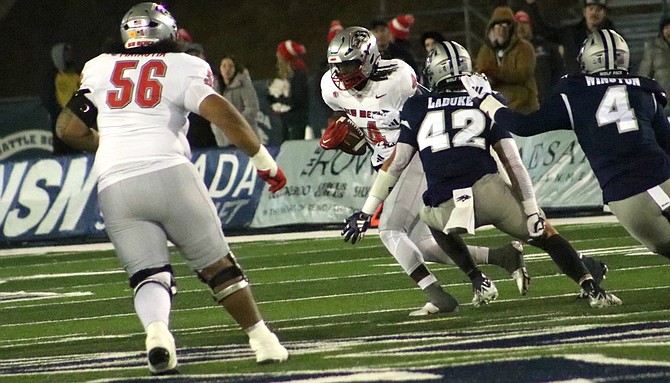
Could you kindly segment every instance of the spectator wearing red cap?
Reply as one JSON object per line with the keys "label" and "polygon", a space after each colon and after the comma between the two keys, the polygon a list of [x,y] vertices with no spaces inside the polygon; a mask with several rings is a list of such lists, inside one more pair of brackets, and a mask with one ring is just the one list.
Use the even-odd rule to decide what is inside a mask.
{"label": "spectator wearing red cap", "polygon": [[[400,45],[396,42],[390,27],[388,26],[394,23],[391,21],[387,21],[380,19],[372,21],[369,29],[375,36],[382,58],[387,59],[397,58],[408,63],[417,74],[418,72],[418,67],[411,50],[402,45],[402,39]],[[405,40],[405,45],[409,45],[409,41]]]}
{"label": "spectator wearing red cap", "polygon": [[396,17],[392,19],[388,22],[388,27],[391,34],[394,42],[402,47],[407,50],[411,52],[410,35],[410,27],[415,23],[415,18],[410,14],[404,14]]}
{"label": "spectator wearing red cap", "polygon": [[563,58],[559,52],[558,45],[545,39],[544,37],[533,33],[532,21],[529,14],[522,10],[517,12],[514,16],[517,23],[517,34],[520,38],[530,42],[532,44],[535,51],[536,64],[535,69],[535,77],[538,93],[538,99],[541,104],[548,95],[550,90],[559,80],[565,73],[565,66],[563,62]]}
{"label": "spectator wearing red cap", "polygon": [[331,22],[329,31],[327,37],[327,41],[330,42],[333,38],[339,31],[343,30],[343,26],[341,24],[340,20],[332,20]]}
{"label": "spectator wearing red cap", "polygon": [[276,53],[277,63],[277,77],[271,81],[268,87],[268,99],[272,109],[281,119],[282,141],[291,140],[300,140],[305,138],[305,132],[309,115],[309,94],[307,68],[301,57],[307,52],[305,46],[293,40],[285,40],[278,44]]}
{"label": "spectator wearing red cap", "polygon": [[186,51],[186,49],[189,45],[193,43],[193,40],[191,36],[187,30],[183,28],[179,28],[177,31],[176,36],[176,40],[182,51]]}

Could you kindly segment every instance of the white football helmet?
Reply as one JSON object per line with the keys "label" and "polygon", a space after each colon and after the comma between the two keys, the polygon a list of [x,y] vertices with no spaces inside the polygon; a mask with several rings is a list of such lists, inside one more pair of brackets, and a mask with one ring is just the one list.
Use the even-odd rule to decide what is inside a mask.
{"label": "white football helmet", "polygon": [[144,2],[133,6],[124,16],[121,23],[120,30],[122,39],[126,48],[135,48],[153,44],[163,40],[176,40],[177,26],[175,19],[172,16],[162,5],[151,2]]}
{"label": "white football helmet", "polygon": [[431,89],[435,89],[438,83],[442,82],[449,83],[457,80],[462,75],[472,72],[472,60],[467,50],[461,45],[454,41],[440,41],[435,43],[434,49],[427,55],[424,72],[425,76]]}
{"label": "white football helmet", "polygon": [[601,29],[590,34],[584,41],[580,52],[577,58],[583,74],[592,74],[605,71],[628,71],[630,59],[630,52],[627,44],[623,37],[613,30],[605,29]]}
{"label": "white football helmet", "polygon": [[381,55],[380,54],[375,36],[368,29],[361,27],[349,27],[337,33],[330,42],[328,46],[327,60],[331,68],[331,77],[335,85],[341,90],[346,90],[354,88],[368,79],[375,70]]}

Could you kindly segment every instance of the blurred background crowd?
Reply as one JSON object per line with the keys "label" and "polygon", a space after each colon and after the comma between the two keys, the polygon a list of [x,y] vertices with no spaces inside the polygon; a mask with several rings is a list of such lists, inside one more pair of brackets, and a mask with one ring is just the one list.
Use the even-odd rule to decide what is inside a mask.
{"label": "blurred background crowd", "polygon": [[[217,90],[236,105],[253,125],[265,143],[276,144],[288,140],[318,137],[325,126],[328,110],[321,100],[317,82],[327,69],[325,54],[328,40],[343,27],[363,26],[374,32],[385,57],[399,58],[409,63],[420,77],[426,53],[435,39],[455,40],[463,44],[477,61],[476,69],[486,74],[509,99],[512,107],[525,112],[536,109],[551,85],[562,75],[576,71],[577,50],[590,28],[613,28],[625,37],[631,49],[631,72],[653,77],[667,87],[670,83],[670,22],[664,0],[553,0],[363,1],[343,0],[332,3],[314,0],[286,1],[251,0],[243,1],[202,0],[188,1],[164,1],[181,27],[179,37],[185,51],[209,62],[215,74]],[[135,0],[93,3],[82,0],[51,2],[36,0],[1,0],[0,15],[4,57],[0,62],[0,69],[4,74],[0,87],[0,104],[37,97],[53,120],[73,89],[84,62],[105,50],[118,36],[118,21]],[[192,115],[190,138],[193,147],[228,146],[225,137],[216,137],[209,125]],[[529,65],[518,79],[502,66],[503,56],[519,51],[528,55]],[[55,154],[69,153],[69,149],[54,139]],[[258,115],[259,109],[270,109],[271,124]],[[515,78],[516,84],[504,83],[504,79]]]}

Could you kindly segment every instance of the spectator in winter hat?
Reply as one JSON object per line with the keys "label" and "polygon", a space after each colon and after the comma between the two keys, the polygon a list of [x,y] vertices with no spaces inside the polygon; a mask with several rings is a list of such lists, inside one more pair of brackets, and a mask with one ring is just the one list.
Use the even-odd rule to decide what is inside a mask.
{"label": "spectator in winter hat", "polygon": [[372,21],[369,29],[373,34],[377,40],[377,44],[381,54],[381,57],[385,59],[391,59],[396,58],[404,61],[412,67],[417,74],[418,72],[418,67],[415,59],[411,51],[395,42],[389,26],[392,23],[380,19]]}
{"label": "spectator in winter hat", "polygon": [[286,40],[279,43],[277,49],[277,56],[279,60],[283,60],[289,64],[292,69],[306,69],[306,66],[304,62],[300,57],[306,54],[306,50],[305,46],[297,42],[290,40]]}
{"label": "spectator in winter hat", "polygon": [[330,42],[333,38],[339,31],[343,30],[343,26],[341,25],[340,20],[332,20],[331,22],[329,31],[327,37],[327,41]]}
{"label": "spectator in winter hat", "polygon": [[535,75],[536,59],[534,49],[531,43],[518,37],[516,33],[517,24],[512,9],[508,7],[497,7],[493,11],[485,32],[485,42],[480,48],[475,61],[475,71],[486,74],[494,90],[499,91],[508,101],[508,105],[510,109],[524,113],[529,113],[539,108]]}
{"label": "spectator in winter hat", "polygon": [[179,28],[177,31],[176,35],[176,39],[178,44],[182,50],[183,51],[185,51],[188,46],[193,42],[193,40],[191,36],[188,31],[187,31],[183,28]]}
{"label": "spectator in winter hat", "polygon": [[305,46],[292,40],[286,40],[279,43],[276,51],[277,63],[277,77],[271,81],[268,87],[268,100],[274,113],[281,117],[282,141],[291,140],[300,140],[305,138],[305,132],[309,115],[309,96],[307,68],[301,57],[307,52]]}
{"label": "spectator in winter hat", "polygon": [[410,14],[403,14],[405,15],[400,15],[392,19],[388,22],[388,27],[391,34],[394,42],[402,47],[407,50],[411,51],[411,45],[409,39],[410,32],[410,28],[413,24],[415,22],[415,18]]}

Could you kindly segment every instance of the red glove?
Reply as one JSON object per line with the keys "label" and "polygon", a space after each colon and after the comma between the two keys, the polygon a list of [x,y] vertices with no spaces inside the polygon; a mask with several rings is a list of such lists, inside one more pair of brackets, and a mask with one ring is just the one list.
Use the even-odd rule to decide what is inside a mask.
{"label": "red glove", "polygon": [[269,190],[270,192],[274,193],[280,190],[285,186],[287,181],[285,176],[281,168],[277,167],[276,173],[274,176],[270,175],[270,170],[258,170],[257,172],[260,178],[270,185]]}
{"label": "red glove", "polygon": [[349,125],[347,122],[348,118],[346,116],[342,116],[334,120],[330,121],[320,140],[320,146],[326,150],[337,149],[338,145],[342,143],[345,139],[349,131]]}

